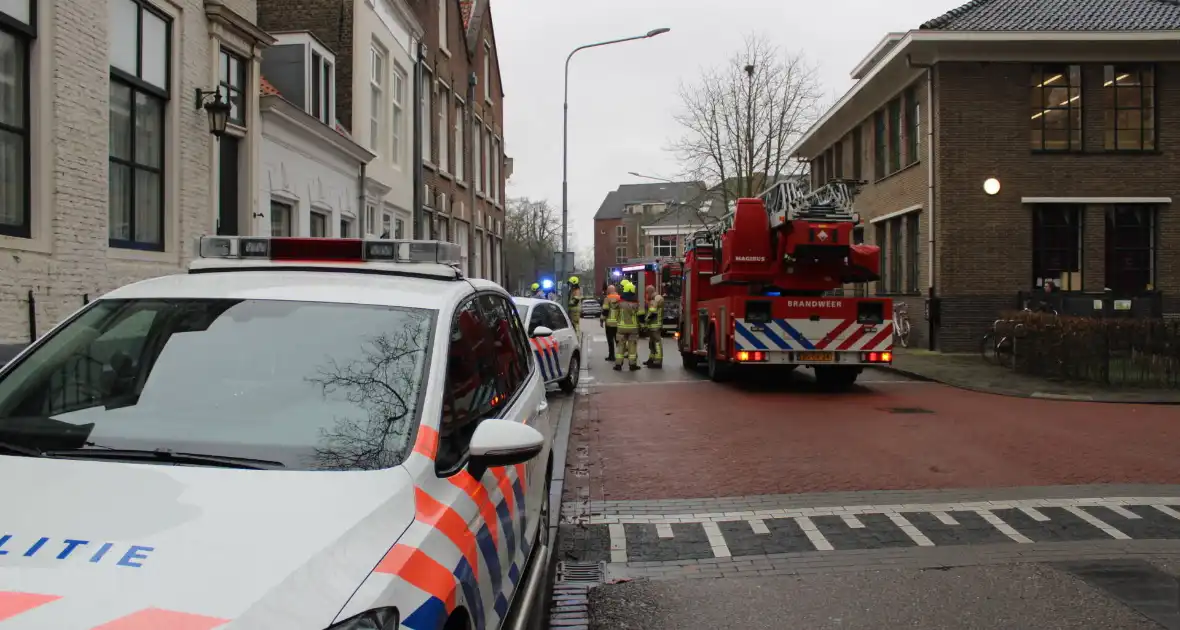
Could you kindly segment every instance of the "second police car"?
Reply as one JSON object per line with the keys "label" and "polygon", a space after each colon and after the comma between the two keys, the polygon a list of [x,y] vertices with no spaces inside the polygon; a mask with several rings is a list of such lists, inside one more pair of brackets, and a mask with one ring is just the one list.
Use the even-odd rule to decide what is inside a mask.
{"label": "second police car", "polygon": [[572,393],[577,387],[580,371],[581,352],[580,339],[567,312],[556,302],[549,299],[513,298],[520,318],[525,324],[541,375],[546,384],[557,384],[565,393]]}
{"label": "second police car", "polygon": [[0,370],[0,478],[5,479],[0,524],[0,624],[5,630],[252,629],[313,630],[473,629],[499,628],[548,556],[548,489],[553,423],[530,341],[508,294],[492,282],[464,278],[452,267],[456,246],[444,243],[378,240],[204,237],[189,274],[156,278],[122,287],[85,306]]}

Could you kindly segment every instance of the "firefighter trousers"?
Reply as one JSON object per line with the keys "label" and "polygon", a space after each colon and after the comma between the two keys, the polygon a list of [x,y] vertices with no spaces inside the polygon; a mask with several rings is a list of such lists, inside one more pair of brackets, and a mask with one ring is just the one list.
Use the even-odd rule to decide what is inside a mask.
{"label": "firefighter trousers", "polygon": [[651,366],[662,366],[662,328],[658,327],[651,327],[647,329],[649,360]]}
{"label": "firefighter trousers", "polygon": [[578,337],[580,344],[580,329],[581,315],[580,310],[574,309],[569,312],[570,319],[576,336]]}
{"label": "firefighter trousers", "polygon": [[637,348],[638,342],[638,331],[634,329],[625,330],[618,330],[619,340],[619,345],[615,358],[615,366],[622,366],[625,359],[632,366],[638,366],[638,360]]}
{"label": "firefighter trousers", "polygon": [[607,343],[608,355],[608,360],[615,361],[616,357],[616,344],[617,326],[605,326],[605,334]]}

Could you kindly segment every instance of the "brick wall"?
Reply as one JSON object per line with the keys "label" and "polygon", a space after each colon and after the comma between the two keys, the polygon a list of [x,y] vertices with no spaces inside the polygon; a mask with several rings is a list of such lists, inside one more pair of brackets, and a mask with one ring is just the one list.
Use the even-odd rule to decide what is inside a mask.
{"label": "brick wall", "polygon": [[[346,128],[354,132],[352,116],[353,54],[352,50],[354,11],[353,2],[336,0],[257,0],[258,26],[267,31],[310,31],[336,54],[336,83],[337,117]],[[367,134],[355,133],[357,138],[367,138]]]}
{"label": "brick wall", "polygon": [[[171,146],[167,152],[166,252],[158,255],[108,248],[108,100],[109,88],[107,0],[57,0],[42,4],[42,35],[34,46],[32,106],[40,118],[33,148],[34,223],[46,227],[40,238],[28,239],[0,239],[0,344],[28,341],[28,291],[34,292],[38,334],[42,334],[83,305],[83,295],[94,297],[132,281],[181,271],[191,257],[195,238],[212,230],[211,163],[213,144],[205,114],[192,106],[194,88],[208,88],[213,82],[209,29],[201,0],[156,1],[157,6],[178,16],[173,32],[177,46],[167,131]],[[256,18],[253,1],[229,0],[227,5],[249,19]],[[53,212],[48,221],[40,212]]]}
{"label": "brick wall", "polygon": [[[939,266],[938,289],[945,298],[942,346],[947,349],[972,349],[999,309],[1014,306],[1016,292],[1031,288],[1032,260],[1031,208],[1020,201],[1024,197],[1180,197],[1180,138],[1170,132],[1180,124],[1180,64],[1157,65],[1158,152],[1140,155],[1104,153],[1103,66],[1086,64],[1083,69],[1083,110],[1084,154],[1034,154],[1029,148],[1030,65],[1017,63],[940,63],[936,69],[938,134],[935,168]],[[1165,311],[1180,312],[1180,217],[1168,206],[1160,209],[1157,251],[1157,285],[1166,295]],[[1105,235],[1104,206],[1087,206],[1083,234],[1083,281],[1086,291],[1103,289]],[[987,177],[997,177],[1003,185],[998,195],[988,197],[981,188]]]}
{"label": "brick wall", "polygon": [[[596,276],[603,278],[609,278],[609,267],[616,265],[616,227],[623,224],[621,219],[594,220],[594,242],[595,270]],[[600,290],[600,286],[594,290]]]}

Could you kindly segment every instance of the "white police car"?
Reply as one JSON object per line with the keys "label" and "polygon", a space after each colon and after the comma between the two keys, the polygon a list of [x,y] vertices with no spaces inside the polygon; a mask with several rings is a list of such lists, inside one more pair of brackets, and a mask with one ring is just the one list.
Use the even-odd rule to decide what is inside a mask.
{"label": "white police car", "polygon": [[492,282],[462,278],[450,264],[458,252],[453,244],[419,241],[222,237],[204,237],[189,274],[152,279],[122,287],[87,305],[0,370],[0,478],[5,479],[0,518],[0,622],[8,629],[361,630],[495,628],[516,615],[548,565],[548,485],[553,425],[529,339],[508,294]]}
{"label": "white police car", "polygon": [[580,340],[574,329],[567,312],[555,301],[531,298],[513,298],[521,321],[526,323],[526,328],[541,375],[547,384],[556,384],[566,393],[572,393],[577,387],[580,369]]}

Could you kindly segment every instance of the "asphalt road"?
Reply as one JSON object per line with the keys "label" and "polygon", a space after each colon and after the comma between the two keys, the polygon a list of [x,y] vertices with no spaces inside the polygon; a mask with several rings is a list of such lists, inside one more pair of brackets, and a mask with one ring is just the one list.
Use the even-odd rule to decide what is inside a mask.
{"label": "asphalt road", "polygon": [[[600,630],[706,627],[779,628],[1180,628],[1180,458],[1176,457],[1180,420],[1174,408],[1022,399],[975,393],[868,369],[851,392],[820,392],[807,370],[748,374],[726,384],[713,384],[700,373],[683,369],[673,339],[664,340],[665,368],[615,372],[605,360],[603,332],[593,322],[583,328],[586,369],[572,422],[558,559],[574,567],[606,566],[602,579],[624,581],[594,588],[587,603],[568,590],[556,615]],[[1088,572],[1060,564],[1069,561],[1099,563]]]}

